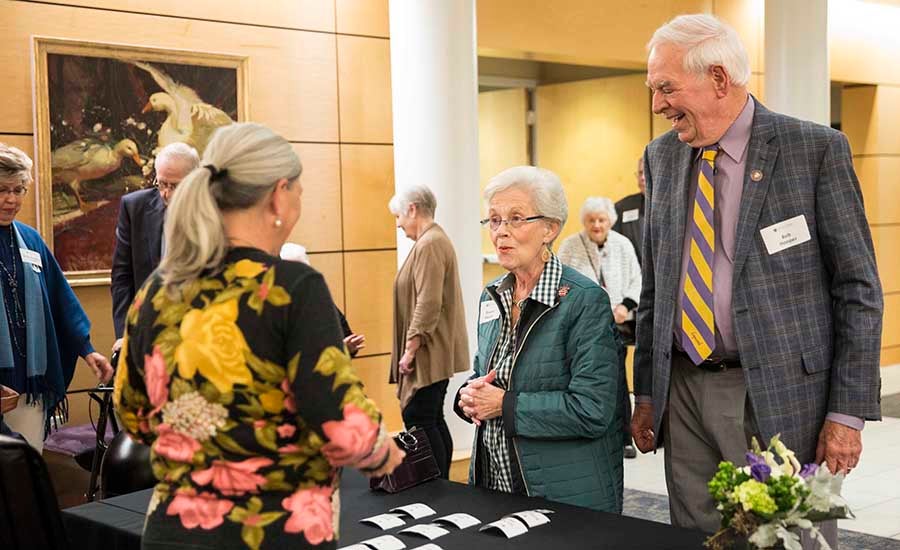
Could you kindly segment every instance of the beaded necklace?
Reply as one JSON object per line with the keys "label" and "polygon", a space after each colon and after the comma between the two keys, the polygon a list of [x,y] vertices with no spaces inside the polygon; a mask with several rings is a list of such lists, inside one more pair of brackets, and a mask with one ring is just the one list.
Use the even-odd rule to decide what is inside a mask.
{"label": "beaded necklace", "polygon": [[3,298],[7,313],[8,324],[13,346],[20,357],[25,358],[26,355],[19,342],[16,334],[18,329],[25,328],[25,317],[23,308],[19,300],[17,289],[18,285],[17,276],[17,268],[15,244],[12,227],[9,227],[9,246],[12,256],[12,272],[8,269],[4,262],[0,261],[0,267],[10,288],[13,299],[12,309],[4,291]]}

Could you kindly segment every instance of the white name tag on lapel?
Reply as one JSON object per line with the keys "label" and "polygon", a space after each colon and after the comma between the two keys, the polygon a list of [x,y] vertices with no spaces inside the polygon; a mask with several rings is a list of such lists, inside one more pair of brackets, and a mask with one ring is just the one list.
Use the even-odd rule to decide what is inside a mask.
{"label": "white name tag on lapel", "polygon": [[20,255],[23,262],[31,264],[33,269],[38,272],[42,266],[42,261],[41,257],[39,253],[25,248],[20,248]]}
{"label": "white name tag on lapel", "polygon": [[639,218],[639,209],[628,210],[623,212],[622,218],[622,222],[627,223],[637,221]]}
{"label": "white name tag on lapel", "polygon": [[479,323],[481,324],[489,322],[499,318],[500,316],[500,312],[498,306],[491,300],[481,302],[480,307]]}
{"label": "white name tag on lapel", "polygon": [[809,229],[804,215],[800,215],[767,227],[760,231],[766,247],[769,254],[772,255],[792,247],[806,242],[811,240]]}

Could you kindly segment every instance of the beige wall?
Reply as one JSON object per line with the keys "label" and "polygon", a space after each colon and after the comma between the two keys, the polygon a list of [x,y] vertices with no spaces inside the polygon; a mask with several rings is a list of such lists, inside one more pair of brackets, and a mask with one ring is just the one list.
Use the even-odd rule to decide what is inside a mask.
{"label": "beige wall", "polygon": [[[4,99],[0,104],[0,139],[33,152],[32,84],[30,57],[31,35],[235,54],[249,57],[250,119],[268,125],[294,143],[304,163],[304,212],[290,240],[307,245],[313,265],[324,273],[337,304],[345,309],[351,327],[367,335],[369,344],[355,363],[368,391],[382,407],[390,429],[400,429],[401,421],[393,387],[386,385],[391,324],[390,285],[396,270],[396,247],[393,224],[385,205],[393,190],[393,165],[387,0],[267,0],[263,2],[196,0],[160,0],[150,3],[133,0],[74,0],[40,3],[0,0],[0,79],[4,84]],[[98,350],[107,351],[113,342],[109,286],[78,287],[75,291],[93,322],[92,339]],[[34,226],[36,216],[34,195],[30,193],[18,219]],[[92,386],[91,376],[83,366],[78,369],[72,388]],[[84,400],[72,400],[73,420],[85,421],[87,408]]]}
{"label": "beige wall", "polygon": [[868,220],[871,228],[884,295],[885,310],[882,337],[882,365],[900,364],[900,257],[897,253],[897,244],[900,240],[900,207],[896,199],[897,183],[900,179],[900,130],[897,125],[900,108],[900,86],[883,85],[846,87],[843,92],[842,103],[843,128],[849,139],[857,172],[864,198]]}

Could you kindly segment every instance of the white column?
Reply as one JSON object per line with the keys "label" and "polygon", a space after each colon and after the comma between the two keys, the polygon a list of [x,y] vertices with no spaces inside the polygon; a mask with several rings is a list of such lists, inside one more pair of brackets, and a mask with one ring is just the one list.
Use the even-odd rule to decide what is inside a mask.
{"label": "white column", "polygon": [[[445,230],[454,244],[459,264],[469,335],[470,351],[474,352],[477,302],[481,291],[480,217],[478,136],[476,26],[475,28],[475,0],[390,0],[390,27],[395,188],[416,183],[429,185],[437,199],[436,220]],[[452,398],[469,373],[463,373],[451,380],[445,405],[445,414],[453,438],[455,457],[467,456],[471,448],[473,431],[471,425],[458,419],[452,411]],[[402,264],[413,243],[398,231],[398,266]]]}
{"label": "white column", "polygon": [[765,0],[765,24],[764,48],[765,52],[765,104],[772,110],[792,116],[826,125],[830,125],[830,88],[827,25],[827,0]]}

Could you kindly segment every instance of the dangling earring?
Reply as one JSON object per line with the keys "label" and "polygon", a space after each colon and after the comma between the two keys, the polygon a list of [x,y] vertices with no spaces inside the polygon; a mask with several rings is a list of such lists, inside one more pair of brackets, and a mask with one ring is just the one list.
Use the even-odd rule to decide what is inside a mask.
{"label": "dangling earring", "polygon": [[281,219],[280,218],[276,218],[274,222],[274,226],[277,228],[278,228],[282,227],[283,223]]}
{"label": "dangling earring", "polygon": [[549,245],[545,243],[545,247],[543,249],[541,253],[541,259],[544,263],[548,263],[551,259],[552,255]]}

